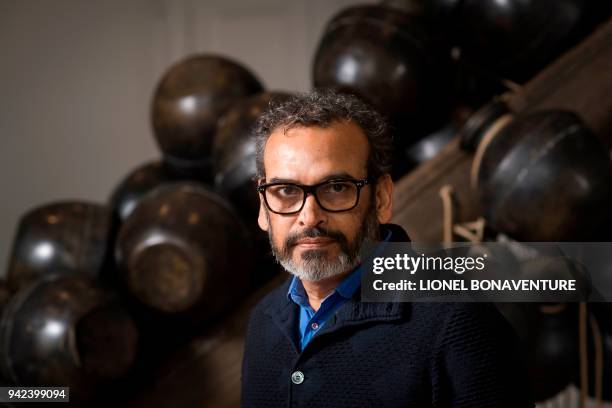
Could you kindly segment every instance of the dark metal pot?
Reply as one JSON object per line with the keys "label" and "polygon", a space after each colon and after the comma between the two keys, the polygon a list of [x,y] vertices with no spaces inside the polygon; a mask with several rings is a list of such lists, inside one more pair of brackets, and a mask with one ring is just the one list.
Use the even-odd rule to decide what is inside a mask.
{"label": "dark metal pot", "polygon": [[116,249],[116,258],[122,278],[129,292],[145,306],[164,315],[187,316],[194,322],[199,322],[212,318],[238,302],[248,285],[252,260],[251,243],[247,230],[227,202],[219,196],[199,185],[183,182],[159,187],[143,198],[140,203],[120,228]]}
{"label": "dark metal pot", "polygon": [[38,207],[25,214],[19,222],[7,273],[7,280],[10,288],[14,291],[49,273],[71,275],[83,274],[92,277],[99,276],[109,258],[109,242],[112,226],[111,210],[103,205],[80,201],[64,201]]}
{"label": "dark metal pot", "polygon": [[171,67],[164,75],[157,86],[153,99],[151,112],[155,137],[166,161],[178,172],[193,175],[197,175],[206,181],[212,178],[212,168],[211,156],[212,144],[217,122],[232,104],[242,98],[263,91],[262,85],[258,80],[247,68],[232,60],[221,56],[206,54],[190,56],[180,61]]}

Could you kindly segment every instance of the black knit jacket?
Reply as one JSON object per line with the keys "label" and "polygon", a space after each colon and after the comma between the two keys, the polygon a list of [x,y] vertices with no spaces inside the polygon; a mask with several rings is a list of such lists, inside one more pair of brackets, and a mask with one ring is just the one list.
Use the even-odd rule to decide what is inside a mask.
{"label": "black knit jacket", "polygon": [[[262,300],[252,312],[248,328],[242,372],[242,407],[249,407],[531,407],[526,374],[517,351],[517,338],[508,324],[492,305],[480,303],[369,303],[360,301],[360,291],[337,311],[304,349],[299,351],[298,329],[299,307],[287,299],[289,280]],[[388,225],[393,231],[394,241],[408,241],[406,234],[399,227]]]}

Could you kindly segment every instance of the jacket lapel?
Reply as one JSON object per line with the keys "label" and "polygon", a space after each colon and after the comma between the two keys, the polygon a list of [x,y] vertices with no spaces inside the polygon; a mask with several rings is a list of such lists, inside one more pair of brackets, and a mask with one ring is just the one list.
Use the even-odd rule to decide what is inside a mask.
{"label": "jacket lapel", "polygon": [[291,279],[290,279],[275,293],[275,297],[269,306],[263,312],[270,317],[283,334],[290,342],[297,353],[299,353],[299,340],[298,336],[299,318],[299,306],[297,305],[287,298],[287,292]]}

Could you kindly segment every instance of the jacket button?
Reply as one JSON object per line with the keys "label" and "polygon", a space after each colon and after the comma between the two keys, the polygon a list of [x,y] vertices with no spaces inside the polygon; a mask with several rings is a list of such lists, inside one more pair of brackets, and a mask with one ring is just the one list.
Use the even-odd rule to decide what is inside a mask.
{"label": "jacket button", "polygon": [[292,382],[295,384],[301,384],[304,380],[304,374],[300,371],[296,371],[292,373],[291,378]]}

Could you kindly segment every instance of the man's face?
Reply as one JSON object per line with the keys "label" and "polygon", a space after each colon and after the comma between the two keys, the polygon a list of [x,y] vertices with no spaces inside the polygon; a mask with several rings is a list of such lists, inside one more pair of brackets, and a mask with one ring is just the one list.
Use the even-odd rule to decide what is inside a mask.
{"label": "man's face", "polygon": [[[316,281],[345,273],[359,263],[359,251],[364,240],[377,238],[378,222],[387,222],[390,217],[391,206],[390,201],[392,184],[387,175],[379,186],[367,185],[362,188],[358,205],[352,210],[334,213],[322,209],[312,195],[308,195],[301,212],[290,215],[281,215],[270,212],[261,199],[259,226],[268,232],[273,252],[280,263],[290,272],[303,279]],[[264,154],[265,182],[285,182],[312,185],[331,179],[343,178],[362,179],[367,177],[367,164],[369,145],[366,137],[358,126],[349,122],[336,122],[326,128],[314,127],[296,127],[286,131],[279,129],[272,133],[267,142]]]}

